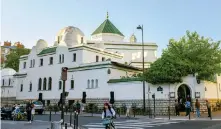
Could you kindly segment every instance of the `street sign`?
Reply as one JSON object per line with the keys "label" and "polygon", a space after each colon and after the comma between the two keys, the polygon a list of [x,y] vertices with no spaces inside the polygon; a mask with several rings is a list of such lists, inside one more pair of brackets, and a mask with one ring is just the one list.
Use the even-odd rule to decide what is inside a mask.
{"label": "street sign", "polygon": [[62,67],[61,74],[61,80],[66,81],[67,79],[67,72],[68,68],[66,67]]}

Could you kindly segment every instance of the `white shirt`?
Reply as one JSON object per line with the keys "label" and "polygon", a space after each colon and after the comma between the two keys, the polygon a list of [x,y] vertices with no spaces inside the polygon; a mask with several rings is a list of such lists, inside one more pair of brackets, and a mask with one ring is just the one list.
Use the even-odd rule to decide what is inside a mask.
{"label": "white shirt", "polygon": [[[106,109],[106,117],[111,116],[115,116],[116,113],[112,107],[111,110],[111,111],[108,109]],[[105,115],[104,110],[102,114],[102,119],[104,119]],[[111,113],[111,112],[112,112],[112,115]]]}

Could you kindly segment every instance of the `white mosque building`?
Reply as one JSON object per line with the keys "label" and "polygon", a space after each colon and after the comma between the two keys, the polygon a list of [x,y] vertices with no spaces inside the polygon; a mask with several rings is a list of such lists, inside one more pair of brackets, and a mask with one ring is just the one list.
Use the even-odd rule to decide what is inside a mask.
{"label": "white mosque building", "polygon": [[[66,27],[60,30],[56,36],[55,41],[53,46],[48,46],[48,43],[44,39],[39,39],[29,54],[20,57],[19,71],[16,73],[11,69],[6,69],[8,75],[2,76],[2,89],[14,89],[14,91],[4,92],[3,97],[7,96],[16,98],[16,100],[28,100],[26,99],[36,100],[39,98],[39,94],[42,94],[43,99],[48,103],[59,100],[62,89],[63,83],[61,80],[61,67],[68,67],[68,78],[65,85],[66,90],[69,94],[66,100],[81,100],[83,92],[86,92],[88,100],[94,100],[103,99],[108,100],[110,97],[110,92],[114,92],[115,100],[143,100],[143,86],[141,81],[137,78],[121,79],[125,77],[131,77],[135,74],[142,73],[142,44],[137,41],[135,35],[130,36],[130,41],[125,42],[125,37],[111,22],[108,17],[91,35],[91,39],[87,40],[83,32],[79,28],[71,26]],[[146,95],[148,96],[155,93],[157,99],[163,99],[168,98],[169,93],[171,98],[177,98],[178,91],[183,89],[187,92],[194,98],[221,98],[220,76],[216,76],[220,80],[216,83],[211,83],[205,82],[197,83],[196,78],[191,75],[183,78],[183,83],[175,84],[171,84],[154,85],[146,83]],[[156,43],[148,43],[144,42],[144,62],[146,68],[157,59],[156,53],[158,47]],[[9,82],[9,77],[11,84],[5,84]]]}

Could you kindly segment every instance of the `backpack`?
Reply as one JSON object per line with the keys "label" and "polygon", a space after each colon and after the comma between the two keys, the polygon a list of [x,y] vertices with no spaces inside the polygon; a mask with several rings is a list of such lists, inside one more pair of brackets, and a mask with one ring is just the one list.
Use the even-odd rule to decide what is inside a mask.
{"label": "backpack", "polygon": [[[116,114],[114,117],[113,114],[113,113],[110,107],[109,110],[113,117],[116,118]],[[104,111],[104,117],[106,117],[106,111]]]}

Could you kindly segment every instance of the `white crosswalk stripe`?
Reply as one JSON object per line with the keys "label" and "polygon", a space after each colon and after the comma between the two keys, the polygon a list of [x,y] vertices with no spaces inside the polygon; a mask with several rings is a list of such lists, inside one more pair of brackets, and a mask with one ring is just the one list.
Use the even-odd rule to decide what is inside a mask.
{"label": "white crosswalk stripe", "polygon": [[[178,123],[182,122],[182,121],[160,120],[152,119],[154,120],[140,119],[138,120],[132,120],[120,121],[116,121],[114,122],[115,126],[116,129],[142,129],[149,128],[157,126],[172,124]],[[90,123],[82,126],[88,129],[102,129],[105,127],[101,124],[103,123]]]}

